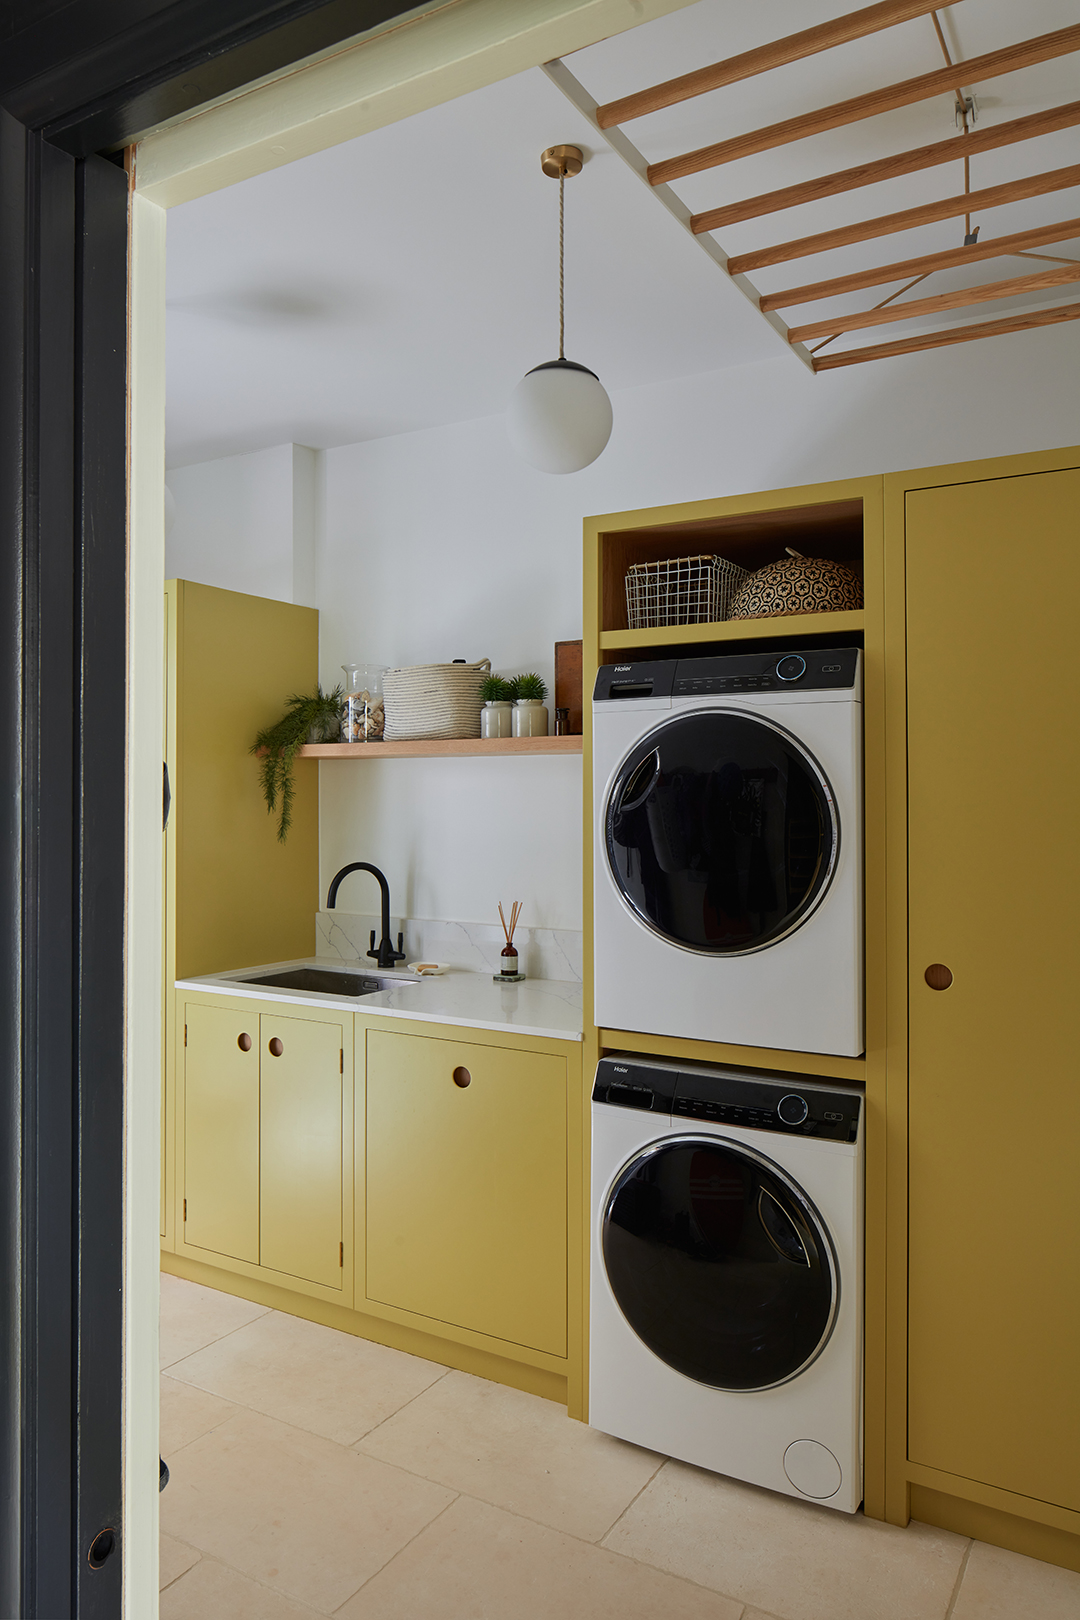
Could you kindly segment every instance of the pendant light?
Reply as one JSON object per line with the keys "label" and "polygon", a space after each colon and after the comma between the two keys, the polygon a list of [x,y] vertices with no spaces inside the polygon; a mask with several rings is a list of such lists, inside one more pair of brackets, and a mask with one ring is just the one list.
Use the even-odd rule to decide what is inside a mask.
{"label": "pendant light", "polygon": [[536,366],[520,381],[511,397],[507,417],[508,435],[521,456],[538,469],[556,474],[578,471],[593,462],[606,447],[612,428],[612,408],[608,395],[593,371],[566,358],[564,352],[564,181],[581,172],[584,154],[576,146],[562,145],[544,150],[540,162],[545,175],[559,180],[559,358]]}

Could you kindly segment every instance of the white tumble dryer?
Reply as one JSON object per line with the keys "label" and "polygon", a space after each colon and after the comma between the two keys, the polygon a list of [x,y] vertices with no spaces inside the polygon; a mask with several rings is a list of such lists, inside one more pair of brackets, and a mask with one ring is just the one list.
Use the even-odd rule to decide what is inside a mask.
{"label": "white tumble dryer", "polygon": [[603,1028],[853,1057],[863,1052],[862,717],[860,651],[849,649],[759,653],[605,665],[598,672],[593,704],[595,1022]]}
{"label": "white tumble dryer", "polygon": [[590,1330],[590,1424],[614,1436],[738,1479],[851,1513],[862,1499],[863,1133],[861,1092],[854,1087],[797,1076],[762,1075],[625,1054],[600,1060],[593,1095],[593,1219]]}

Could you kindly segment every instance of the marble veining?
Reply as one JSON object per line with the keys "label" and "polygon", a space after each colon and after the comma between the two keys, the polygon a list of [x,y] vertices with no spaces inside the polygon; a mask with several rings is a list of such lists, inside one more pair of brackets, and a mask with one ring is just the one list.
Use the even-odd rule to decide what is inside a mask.
{"label": "marble veining", "polygon": [[[464,922],[419,918],[391,918],[394,943],[400,930],[404,935],[407,961],[433,959],[475,973],[494,973],[500,971],[500,954],[505,942],[499,923]],[[532,979],[581,982],[583,957],[582,932],[575,930],[519,927],[514,934],[523,971]],[[316,915],[316,949],[318,956],[332,956],[348,962],[366,961],[371,929],[379,939],[381,925],[378,915],[321,909]]]}

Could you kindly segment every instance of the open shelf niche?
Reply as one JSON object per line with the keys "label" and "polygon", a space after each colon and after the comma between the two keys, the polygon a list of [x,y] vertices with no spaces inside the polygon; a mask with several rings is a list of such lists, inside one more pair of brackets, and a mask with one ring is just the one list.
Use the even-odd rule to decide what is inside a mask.
{"label": "open shelf niche", "polygon": [[712,552],[752,571],[785,557],[789,546],[805,555],[842,562],[863,578],[863,501],[857,497],[755,512],[740,512],[641,525],[599,532],[599,662],[611,662],[637,655],[657,657],[659,649],[693,645],[703,652],[703,644],[841,637],[850,642],[863,634],[864,612],[857,611],[732,620],[632,630],[628,628],[625,583],[626,571],[632,565]]}

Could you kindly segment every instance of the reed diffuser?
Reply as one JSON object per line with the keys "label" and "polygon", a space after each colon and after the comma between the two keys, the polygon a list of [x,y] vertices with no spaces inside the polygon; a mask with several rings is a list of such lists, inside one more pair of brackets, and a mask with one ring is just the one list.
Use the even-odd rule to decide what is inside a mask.
{"label": "reed diffuser", "polygon": [[510,920],[508,924],[500,901],[498,908],[500,920],[502,925],[506,942],[501,954],[501,972],[493,977],[504,982],[517,982],[524,979],[525,975],[519,971],[519,961],[517,949],[514,943],[514,935],[523,904],[519,901],[513,901],[511,909]]}

